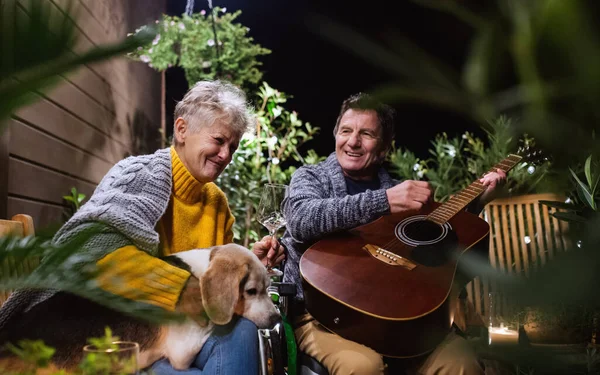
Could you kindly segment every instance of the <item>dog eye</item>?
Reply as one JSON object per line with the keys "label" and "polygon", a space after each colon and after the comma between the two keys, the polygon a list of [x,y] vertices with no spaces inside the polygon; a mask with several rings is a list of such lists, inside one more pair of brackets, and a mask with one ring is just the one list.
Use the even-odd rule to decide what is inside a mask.
{"label": "dog eye", "polygon": [[248,289],[246,292],[247,294],[252,295],[256,295],[257,293],[257,289],[255,288],[250,288],[252,289]]}

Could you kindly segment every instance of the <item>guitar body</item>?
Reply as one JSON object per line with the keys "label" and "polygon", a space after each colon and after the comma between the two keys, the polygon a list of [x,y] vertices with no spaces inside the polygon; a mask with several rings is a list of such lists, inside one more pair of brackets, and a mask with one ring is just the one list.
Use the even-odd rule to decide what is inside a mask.
{"label": "guitar body", "polygon": [[303,280],[306,308],[324,327],[345,338],[368,346],[384,356],[397,357],[412,357],[424,354],[434,349],[448,334],[453,321],[455,301],[460,290],[467,281],[456,273],[460,257],[468,251],[476,251],[487,258],[488,246],[475,246],[489,235],[489,225],[476,215],[462,211],[457,213],[446,223],[439,225],[425,219],[439,204],[434,202],[431,207],[414,216],[397,214],[384,216],[373,222],[342,233],[335,234],[322,239],[307,249],[300,261],[300,270]]}

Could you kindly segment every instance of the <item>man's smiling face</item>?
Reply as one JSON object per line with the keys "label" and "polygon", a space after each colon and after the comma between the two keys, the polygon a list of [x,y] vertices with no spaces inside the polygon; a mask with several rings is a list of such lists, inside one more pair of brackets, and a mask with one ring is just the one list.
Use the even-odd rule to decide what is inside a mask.
{"label": "man's smiling face", "polygon": [[372,110],[361,110],[349,109],[343,115],[339,123],[338,129],[335,136],[336,144],[336,155],[337,159],[340,164],[345,175],[351,178],[359,180],[369,180],[376,176],[378,167],[385,154],[385,151],[382,146],[383,142],[381,138],[382,131],[378,120],[377,113]]}

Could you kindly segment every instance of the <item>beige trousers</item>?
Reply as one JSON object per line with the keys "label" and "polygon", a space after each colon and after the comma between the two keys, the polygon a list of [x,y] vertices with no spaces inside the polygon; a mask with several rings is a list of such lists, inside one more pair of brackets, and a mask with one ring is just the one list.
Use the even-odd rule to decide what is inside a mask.
{"label": "beige trousers", "polygon": [[[306,314],[295,320],[300,326],[294,330],[299,350],[318,360],[332,375],[378,375],[387,374],[385,365],[382,357],[370,348],[343,338],[327,330],[314,320],[310,314]],[[461,375],[484,374],[484,370],[478,362],[473,349],[469,346],[466,340],[455,333],[451,333],[446,338],[431,354],[410,366],[407,370],[410,374],[437,375]]]}

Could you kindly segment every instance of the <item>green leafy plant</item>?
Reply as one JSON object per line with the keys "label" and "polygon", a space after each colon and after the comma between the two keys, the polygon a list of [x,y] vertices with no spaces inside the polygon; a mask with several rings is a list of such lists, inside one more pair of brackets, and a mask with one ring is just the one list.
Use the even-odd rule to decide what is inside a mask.
{"label": "green leafy plant", "polygon": [[[573,189],[567,193],[568,198],[567,202],[547,201],[541,201],[543,204],[561,210],[553,212],[553,216],[560,220],[568,221],[573,224],[581,223],[585,223],[591,218],[598,215],[600,199],[600,189],[598,189],[600,180],[600,161],[594,159],[593,155],[589,155],[583,165],[576,168],[577,172],[570,168],[569,169],[572,179]],[[578,177],[583,174],[582,178]]]}
{"label": "green leafy plant", "polygon": [[[388,157],[392,172],[401,178],[419,180],[425,178],[429,181],[434,189],[434,199],[442,203],[477,179],[512,152],[516,152],[518,143],[514,133],[513,121],[505,116],[500,116],[494,121],[489,122],[490,130],[486,130],[487,139],[485,141],[466,131],[462,136],[450,138],[446,133],[439,133],[432,142],[432,148],[428,151],[432,156],[424,160],[417,157],[410,151],[402,148],[394,149]],[[547,174],[550,166],[550,162],[544,161],[539,165],[535,166],[525,162],[521,163],[511,170],[508,175],[506,189],[509,194],[514,195],[534,192]],[[529,147],[535,146],[535,140],[525,134],[520,140]]]}
{"label": "green leafy plant", "polygon": [[117,336],[113,336],[110,327],[105,327],[105,336],[97,338],[92,338],[88,339],[90,351],[86,352],[80,367],[84,375],[126,375],[134,373],[137,369],[137,352],[119,352],[122,348],[119,346],[120,338]]}
{"label": "green leafy plant", "polygon": [[[88,339],[89,345],[93,346],[94,351],[86,352],[80,364],[78,369],[68,372],[65,370],[52,371],[52,375],[82,374],[83,375],[126,375],[134,373],[137,369],[137,356],[130,353],[126,353],[120,356],[114,354],[120,350],[119,343],[121,339],[117,336],[113,336],[110,328],[105,326],[105,335],[101,337]],[[39,369],[47,369],[46,373],[53,357],[56,351],[54,348],[48,346],[41,340],[20,340],[16,346],[10,343],[6,345],[7,350],[23,361],[25,368],[17,372],[1,369],[7,375],[35,375]]]}
{"label": "green leafy plant", "polygon": [[71,195],[66,195],[62,198],[69,203],[69,208],[63,212],[63,217],[65,221],[66,221],[78,211],[86,197],[86,195],[82,193],[79,193],[75,187],[71,187]]}
{"label": "green leafy plant", "polygon": [[[0,290],[5,291],[20,289],[45,289],[50,288],[72,293],[130,315],[152,322],[159,323],[172,320],[176,321],[184,318],[179,314],[173,313],[152,305],[124,298],[100,289],[96,281],[98,276],[112,266],[97,267],[94,256],[90,253],[80,251],[81,247],[93,236],[107,229],[103,224],[95,224],[65,243],[60,245],[53,243],[51,237],[41,235],[22,238],[10,236],[0,237],[0,264],[7,264],[11,266],[0,269]],[[23,266],[34,260],[41,259],[41,263],[34,270]],[[16,272],[24,269],[29,271],[25,272]]]}
{"label": "green leafy plant", "polygon": [[307,150],[305,157],[297,150],[317,135],[320,129],[300,120],[296,112],[291,112],[284,107],[287,100],[286,94],[271,87],[264,81],[256,100],[258,108],[256,114],[258,119],[254,133],[244,135],[230,165],[225,170],[216,182],[224,191],[232,208],[236,221],[233,228],[235,239],[243,242],[245,246],[261,237],[266,231],[257,221],[253,219],[259,202],[261,192],[260,188],[267,182],[287,184],[296,168],[294,161],[303,164],[314,164],[324,159],[313,150]]}
{"label": "green leafy plant", "polygon": [[[151,43],[138,48],[128,55],[133,58],[146,63],[158,71],[163,71],[171,67],[178,66],[184,69],[189,86],[201,80],[219,78],[225,79],[241,87],[247,88],[258,83],[262,77],[262,73],[259,69],[261,62],[257,61],[258,56],[269,54],[271,51],[255,43],[248,35],[249,28],[235,22],[242,12],[226,13],[225,8],[215,7],[212,11],[214,15],[214,30],[212,17],[204,11],[192,15],[174,16],[163,15],[162,19],[156,21],[159,32]],[[144,29],[138,29],[131,37],[137,36]]]}
{"label": "green leafy plant", "polygon": [[[23,361],[25,365],[25,369],[20,371],[18,374],[15,372],[8,372],[8,375],[34,375],[37,369],[48,367],[51,359],[55,353],[55,349],[47,346],[40,340],[21,340],[15,345],[9,343],[5,346],[11,353]],[[60,375],[67,374],[63,370],[53,374],[54,375]]]}

